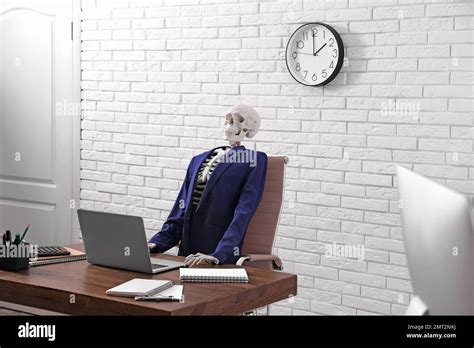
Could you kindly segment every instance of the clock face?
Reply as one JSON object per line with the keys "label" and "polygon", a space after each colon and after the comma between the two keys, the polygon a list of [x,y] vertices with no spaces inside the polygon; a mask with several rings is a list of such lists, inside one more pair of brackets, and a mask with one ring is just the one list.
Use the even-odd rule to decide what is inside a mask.
{"label": "clock face", "polygon": [[344,57],[344,50],[341,38],[337,32],[330,26],[322,23],[308,23],[300,27],[292,34],[287,45],[286,54],[286,61],[289,72],[297,82],[310,86],[318,86],[326,84],[332,80],[338,73],[342,65]]}

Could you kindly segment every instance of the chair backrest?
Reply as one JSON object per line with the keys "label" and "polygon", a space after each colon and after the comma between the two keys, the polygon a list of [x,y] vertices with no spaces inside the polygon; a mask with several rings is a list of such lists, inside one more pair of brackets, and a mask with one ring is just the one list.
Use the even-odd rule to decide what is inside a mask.
{"label": "chair backrest", "polygon": [[285,165],[288,160],[286,156],[269,156],[268,159],[266,179],[263,195],[260,203],[248,227],[242,249],[242,254],[272,254],[273,245],[275,237],[283,201],[283,190],[285,170]]}

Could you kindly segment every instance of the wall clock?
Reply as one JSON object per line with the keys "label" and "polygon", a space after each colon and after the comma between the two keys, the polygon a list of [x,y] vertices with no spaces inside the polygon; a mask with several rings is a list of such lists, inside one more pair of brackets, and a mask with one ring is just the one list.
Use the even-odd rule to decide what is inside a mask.
{"label": "wall clock", "polygon": [[326,84],[333,80],[340,70],[342,66],[344,58],[344,49],[341,37],[333,27],[323,23],[314,22],[302,25],[292,34],[288,42],[286,50],[286,62],[289,72],[296,81],[304,85],[311,86],[321,86]]}

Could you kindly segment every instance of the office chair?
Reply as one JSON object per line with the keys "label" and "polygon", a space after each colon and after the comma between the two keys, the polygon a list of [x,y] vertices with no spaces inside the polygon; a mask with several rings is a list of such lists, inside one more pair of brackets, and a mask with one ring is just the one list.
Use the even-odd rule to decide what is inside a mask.
{"label": "office chair", "polygon": [[283,193],[285,170],[285,166],[288,162],[287,156],[269,156],[268,160],[265,187],[261,201],[248,227],[242,249],[242,255],[236,263],[236,265],[241,266],[245,263],[246,266],[270,269],[283,270],[283,265],[281,259],[277,256],[272,254],[273,245],[280,215],[283,199]]}

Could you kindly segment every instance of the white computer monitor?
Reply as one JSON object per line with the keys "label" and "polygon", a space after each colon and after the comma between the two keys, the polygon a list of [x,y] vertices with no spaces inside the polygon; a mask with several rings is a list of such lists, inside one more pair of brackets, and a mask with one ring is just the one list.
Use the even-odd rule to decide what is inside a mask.
{"label": "white computer monitor", "polygon": [[397,173],[402,223],[408,265],[415,295],[418,297],[410,305],[409,311],[412,315],[416,311],[412,307],[418,307],[422,315],[422,306],[425,305],[430,315],[474,315],[474,241],[471,217],[471,209],[467,197],[434,181],[428,179],[405,168],[398,166]]}

